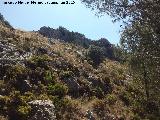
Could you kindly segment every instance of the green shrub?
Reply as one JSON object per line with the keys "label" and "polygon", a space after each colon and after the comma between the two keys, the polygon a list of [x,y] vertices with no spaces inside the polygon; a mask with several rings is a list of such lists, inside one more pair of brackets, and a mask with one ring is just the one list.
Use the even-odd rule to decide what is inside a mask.
{"label": "green shrub", "polygon": [[50,81],[52,81],[53,80],[52,75],[53,74],[49,71],[46,71],[45,74],[45,80]]}
{"label": "green shrub", "polygon": [[7,96],[0,96],[0,114],[5,114],[6,112],[7,107],[8,103],[10,100],[11,99]]}
{"label": "green shrub", "polygon": [[48,87],[49,93],[52,95],[56,95],[60,97],[61,98],[65,96],[68,92],[68,87],[62,84],[58,83],[54,84],[56,85],[50,84]]}
{"label": "green shrub", "polygon": [[38,99],[43,100],[48,100],[49,98],[49,96],[47,94],[43,93],[39,95],[38,98]]}
{"label": "green shrub", "polygon": [[31,106],[27,105],[25,106],[18,106],[17,110],[17,114],[21,117],[22,120],[26,119],[31,111]]}
{"label": "green shrub", "polygon": [[66,103],[62,100],[64,99],[62,99],[57,96],[52,96],[52,98],[51,98],[53,102],[53,104],[54,104],[56,109],[58,110]]}
{"label": "green shrub", "polygon": [[37,62],[50,61],[53,59],[51,57],[46,54],[38,56],[34,56],[30,59],[33,61],[39,63]]}
{"label": "green shrub", "polygon": [[55,82],[56,77],[54,75],[51,71],[47,70],[46,72],[45,70],[44,77],[44,83],[47,83],[44,85],[50,84],[50,83],[54,84]]}
{"label": "green shrub", "polygon": [[62,79],[71,77],[75,74],[71,71],[62,71],[60,74],[60,75]]}
{"label": "green shrub", "polygon": [[128,91],[123,91],[119,94],[119,98],[125,103],[125,105],[129,106],[132,100],[132,98],[130,94],[131,93],[126,92]]}
{"label": "green shrub", "polygon": [[54,106],[55,104],[56,111],[56,115],[57,119],[62,119],[69,120],[73,119],[77,120],[79,119],[78,117],[80,114],[80,108],[78,102],[75,101],[67,98],[63,98],[55,97],[55,95],[52,99]]}
{"label": "green shrub", "polygon": [[23,100],[22,102],[20,91],[14,91],[11,93],[10,94],[9,98],[10,96],[10,103],[11,105],[16,107],[17,106],[21,104],[22,104]]}
{"label": "green shrub", "polygon": [[[7,70],[6,77],[7,75],[6,80],[8,81],[17,79],[21,77],[22,79],[23,77],[23,75],[26,74],[27,70],[24,66],[20,65],[14,65],[16,66],[9,67]],[[6,81],[5,80],[5,82],[6,82]]]}
{"label": "green shrub", "polygon": [[104,93],[101,87],[97,86],[94,90],[93,88],[93,92],[96,97],[100,98],[100,99],[104,97]]}
{"label": "green shrub", "polygon": [[22,107],[19,106],[27,106],[26,99],[25,97],[20,94],[20,91],[15,91],[11,93],[9,97],[10,97],[10,100],[8,104],[7,109],[8,113],[7,113],[10,120],[25,120],[26,115],[24,114],[24,117],[22,113],[24,112],[25,113],[25,109],[27,108],[24,108],[24,111]]}
{"label": "green shrub", "polygon": [[116,100],[117,102],[117,97],[116,96],[112,94],[108,94],[106,97],[107,103],[111,105],[115,104]]}
{"label": "green shrub", "polygon": [[27,75],[28,71],[28,69],[21,65],[17,64],[18,65],[9,66],[6,71],[5,75],[6,77],[4,78],[4,82],[5,86],[3,86],[5,90],[5,95],[6,93],[10,94],[8,93],[12,92],[13,88],[14,89],[18,91],[24,91],[27,89],[24,90],[25,86],[24,88],[22,84],[25,82],[22,80],[26,80]]}
{"label": "green shrub", "polygon": [[31,92],[25,92],[23,96],[25,99],[25,101],[29,102],[27,101],[31,101],[35,99],[36,99],[33,93]]}
{"label": "green shrub", "polygon": [[40,67],[48,70],[49,68],[48,64],[46,63],[52,60],[52,58],[46,54],[42,55],[36,56],[33,56],[30,60],[26,61],[29,62],[26,64],[30,65],[31,68],[31,65],[35,67],[36,65],[36,67]]}
{"label": "green shrub", "polygon": [[91,64],[95,67],[96,67],[103,61],[105,57],[104,56],[104,52],[102,48],[97,46],[92,45],[92,46],[89,47],[88,52],[86,56],[94,63]]}

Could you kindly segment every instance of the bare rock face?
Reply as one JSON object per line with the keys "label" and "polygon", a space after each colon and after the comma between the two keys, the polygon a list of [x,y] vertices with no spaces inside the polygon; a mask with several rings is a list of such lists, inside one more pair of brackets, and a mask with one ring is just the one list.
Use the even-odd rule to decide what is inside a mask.
{"label": "bare rock face", "polygon": [[16,46],[17,45],[15,45],[11,43],[10,44],[8,40],[1,40],[0,38],[0,64],[4,64],[2,65],[9,64],[13,64],[20,63],[24,60],[32,56],[32,53],[31,52],[27,52],[21,53]]}
{"label": "bare rock face", "polygon": [[55,111],[55,107],[52,102],[51,100],[35,100],[30,102],[29,101],[29,105],[31,105],[32,109],[32,114],[30,118],[27,120],[56,120]]}

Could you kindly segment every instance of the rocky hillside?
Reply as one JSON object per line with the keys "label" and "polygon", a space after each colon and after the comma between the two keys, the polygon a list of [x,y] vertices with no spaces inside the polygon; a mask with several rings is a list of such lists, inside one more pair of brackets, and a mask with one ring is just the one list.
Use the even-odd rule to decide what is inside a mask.
{"label": "rocky hillside", "polygon": [[[138,96],[142,96],[142,91],[132,84],[132,78],[126,66],[114,61],[101,57],[104,59],[97,59],[98,52],[94,49],[91,49],[76,45],[73,43],[69,43],[51,38],[49,39],[35,32],[28,32],[15,29],[7,25],[1,19],[0,24],[0,119],[3,120],[89,120],[132,120],[145,118],[145,110],[141,108],[141,101],[144,99]],[[99,44],[96,41],[95,44]]]}

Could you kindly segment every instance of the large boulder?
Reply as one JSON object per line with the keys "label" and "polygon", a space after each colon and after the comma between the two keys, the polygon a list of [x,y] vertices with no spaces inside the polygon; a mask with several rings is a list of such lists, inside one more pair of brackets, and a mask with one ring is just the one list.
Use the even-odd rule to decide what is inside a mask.
{"label": "large boulder", "polygon": [[35,100],[30,102],[29,103],[29,104],[32,108],[32,112],[31,112],[32,114],[30,118],[28,119],[31,120],[56,120],[55,111],[55,107],[52,102],[51,100]]}

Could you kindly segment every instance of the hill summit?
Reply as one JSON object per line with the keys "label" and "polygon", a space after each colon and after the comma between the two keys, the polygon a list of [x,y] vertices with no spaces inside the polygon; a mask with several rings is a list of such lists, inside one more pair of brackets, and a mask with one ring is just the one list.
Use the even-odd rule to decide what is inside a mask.
{"label": "hill summit", "polygon": [[86,36],[82,34],[77,32],[73,32],[73,31],[71,32],[65,28],[60,26],[59,28],[55,29],[48,27],[44,26],[39,29],[41,30],[38,30],[39,33],[45,37],[46,37],[50,39],[58,39],[65,42],[72,43],[76,45],[83,46],[81,47],[88,48],[92,45],[100,47],[104,50],[105,56],[111,59],[111,58],[115,57],[113,55],[113,49],[114,45],[111,44],[106,38],[102,38],[98,40],[92,40],[85,37]]}

